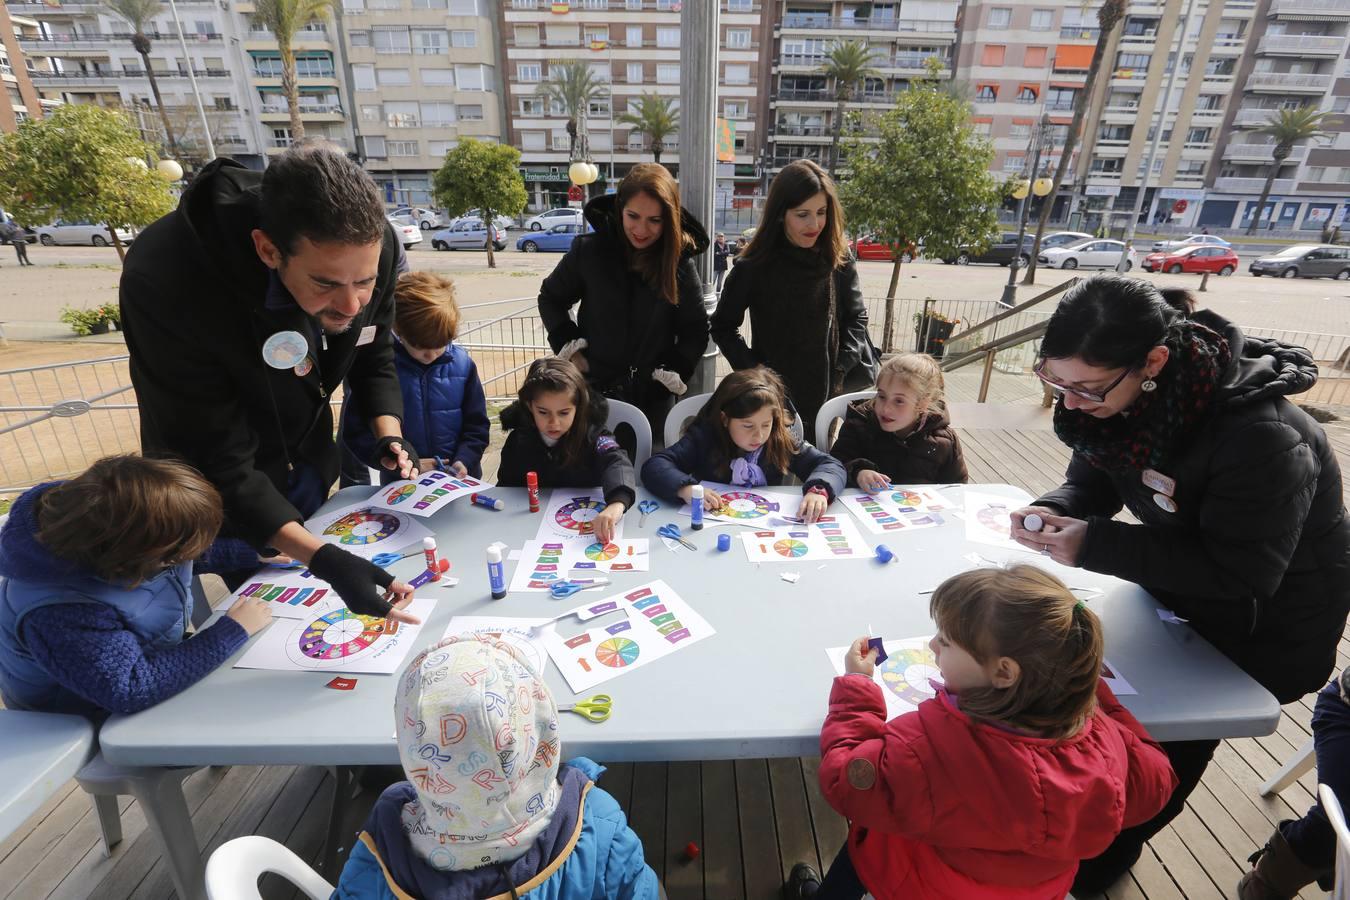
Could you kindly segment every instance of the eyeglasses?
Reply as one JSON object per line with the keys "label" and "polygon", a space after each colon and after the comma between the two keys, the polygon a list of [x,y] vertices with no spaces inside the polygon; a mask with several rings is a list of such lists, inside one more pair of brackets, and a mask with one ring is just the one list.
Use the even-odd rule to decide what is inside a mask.
{"label": "eyeglasses", "polygon": [[1077,397],[1096,403],[1103,403],[1107,394],[1117,386],[1130,374],[1131,370],[1127,369],[1113,381],[1099,392],[1090,391],[1067,386],[1054,381],[1045,375],[1044,370],[1046,358],[1039,359],[1033,368],[1034,374],[1044,383],[1057,392],[1072,394]]}

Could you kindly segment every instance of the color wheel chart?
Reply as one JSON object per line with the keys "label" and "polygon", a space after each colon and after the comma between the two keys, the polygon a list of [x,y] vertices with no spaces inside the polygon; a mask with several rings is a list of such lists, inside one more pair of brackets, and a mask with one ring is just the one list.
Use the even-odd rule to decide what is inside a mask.
{"label": "color wheel chart", "polygon": [[[607,504],[598,490],[581,493],[575,488],[554,489],[547,507],[544,511],[536,537],[539,541],[552,540],[593,543],[594,520],[605,508]],[[621,518],[616,529],[615,538],[620,537],[623,522]]]}
{"label": "color wheel chart", "polygon": [[323,615],[306,625],[296,641],[296,646],[300,654],[321,664],[332,661],[341,661],[366,649],[386,634],[397,635],[400,625],[396,622],[389,622],[382,618],[358,615],[342,608]]}
{"label": "color wheel chart", "polygon": [[967,489],[964,493],[966,540],[1030,553],[1034,551],[1013,541],[1010,536],[1011,523],[1010,512],[1026,505],[1031,501],[1029,497],[1025,500],[1005,496],[975,493]]}
{"label": "color wheel chart", "polygon": [[565,579],[584,583],[598,576],[614,573],[646,571],[649,565],[648,539],[614,541],[603,544],[594,541],[588,544],[558,540],[526,542],[520,553],[520,560],[512,579],[509,591],[547,591],[553,583]]}
{"label": "color wheel chart", "polygon": [[[705,522],[744,525],[761,524],[767,522],[770,517],[795,514],[801,501],[801,496],[758,488],[750,489],[705,482],[705,487],[717,492],[725,503],[716,513],[704,507]],[[681,515],[690,516],[690,506],[686,503],[681,510]]]}
{"label": "color wheel chart", "polygon": [[[397,671],[415,641],[422,626],[393,622],[377,617],[357,615],[343,606],[319,612],[310,612],[302,619],[277,619],[258,636],[234,667],[239,668],[329,672],[334,671],[356,674],[388,674]],[[424,622],[434,609],[434,599],[415,598],[406,610]]]}
{"label": "color wheel chart", "polygon": [[[942,677],[929,643],[931,637],[901,639],[884,638],[888,659],[876,668],[872,679],[880,686],[886,703],[888,719],[915,710],[919,704],[936,696],[936,690],[932,682],[941,683]],[[850,647],[838,647],[826,650],[836,674],[844,674],[843,661]]]}
{"label": "color wheel chart", "polygon": [[780,562],[834,559],[853,559],[870,558],[871,552],[849,518],[841,516],[827,516],[810,525],[803,524],[742,534],[741,539],[750,562]]}
{"label": "color wheel chart", "polygon": [[591,618],[605,619],[622,612],[623,619],[587,629],[565,638],[554,625],[544,632],[541,639],[573,691],[580,693],[596,685],[677,652],[716,632],[663,581],[655,581],[630,591],[609,596],[579,612],[584,621]]}
{"label": "color wheel chart", "polygon": [[380,506],[419,516],[431,516],[446,504],[489,486],[482,481],[469,477],[459,478],[441,471],[432,471],[423,474],[417,481],[399,481],[381,488],[376,502]]}
{"label": "color wheel chart", "polygon": [[[400,510],[362,503],[318,517],[307,523],[306,528],[324,541],[368,558],[380,552],[397,550],[432,534],[427,528]],[[402,491],[402,486],[385,488],[381,498],[392,491]]]}

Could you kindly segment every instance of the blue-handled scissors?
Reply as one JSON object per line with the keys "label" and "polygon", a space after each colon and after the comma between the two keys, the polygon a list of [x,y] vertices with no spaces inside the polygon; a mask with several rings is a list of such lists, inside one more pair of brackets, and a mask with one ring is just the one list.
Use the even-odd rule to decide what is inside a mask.
{"label": "blue-handled scissors", "polygon": [[640,527],[645,527],[645,522],[647,517],[650,513],[655,511],[659,508],[659,504],[655,501],[651,500],[643,500],[638,503],[638,508],[641,515],[639,523]]}
{"label": "blue-handled scissors", "polygon": [[593,723],[605,722],[610,717],[612,710],[612,700],[610,696],[605,694],[597,694],[584,701],[579,701],[569,706],[557,708],[559,712],[570,711],[582,716]]}
{"label": "blue-handled scissors", "polygon": [[680,529],[677,525],[670,523],[660,527],[657,532],[659,536],[676,541],[686,548],[692,551],[696,551],[697,547],[682,537],[682,533]]}
{"label": "blue-handled scissors", "polygon": [[376,554],[371,558],[373,563],[383,568],[387,568],[403,559],[422,554],[422,550],[414,553],[402,554],[391,552],[384,552]]}
{"label": "blue-handled scissors", "polygon": [[565,599],[581,591],[596,587],[606,586],[610,583],[608,579],[595,579],[586,581],[564,580],[552,583],[549,588],[551,596],[555,599]]}

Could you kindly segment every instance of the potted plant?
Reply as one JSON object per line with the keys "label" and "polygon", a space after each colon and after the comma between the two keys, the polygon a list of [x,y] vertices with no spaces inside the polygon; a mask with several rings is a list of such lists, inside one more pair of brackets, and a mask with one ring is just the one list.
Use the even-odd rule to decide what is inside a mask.
{"label": "potted plant", "polygon": [[929,308],[925,313],[916,313],[914,317],[916,340],[916,351],[925,352],[940,360],[943,356],[946,342],[960,320],[948,317]]}
{"label": "potted plant", "polygon": [[59,315],[59,320],[70,326],[75,335],[107,334],[111,327],[120,327],[120,307],[114,303],[83,309],[63,307]]}

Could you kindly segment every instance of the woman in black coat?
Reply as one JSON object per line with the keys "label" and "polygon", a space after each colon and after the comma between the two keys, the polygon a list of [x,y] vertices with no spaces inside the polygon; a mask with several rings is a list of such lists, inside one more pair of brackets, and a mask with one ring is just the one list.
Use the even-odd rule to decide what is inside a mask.
{"label": "woman in black coat", "polygon": [[[677,185],[665,167],[647,162],[634,167],[620,183],[616,194],[597,197],[588,203],[583,214],[595,233],[581,235],[541,286],[537,305],[553,351],[577,365],[595,392],[633,404],[643,409],[657,435],[673,397],[683,394],[708,344],[708,320],[703,304],[703,283],[691,258],[707,250],[709,239],[701,224],[680,206]],[[568,313],[579,302],[575,323]]]}
{"label": "woman in black coat", "polygon": [[[799,159],[786,167],[774,178],[758,231],[727,277],[710,325],[713,338],[735,371],[763,364],[781,375],[808,435],[814,434],[814,420],[822,403],[845,390],[872,387],[878,367],[867,334],[868,318],[856,267],[845,242],[841,209],[832,178],[814,162]],[[740,330],[748,309],[750,315],[752,342],[748,345]]]}
{"label": "woman in black coat", "polygon": [[[1305,349],[1244,336],[1237,327],[1209,311],[1194,312],[1192,298],[1183,291],[1160,291],[1148,281],[1100,275],[1068,291],[1047,325],[1036,372],[1060,394],[1054,412],[1055,433],[1074,451],[1064,484],[1012,515],[1014,538],[1062,563],[1138,583],[1284,703],[1322,687],[1331,673],[1350,604],[1350,522],[1345,515],[1340,468],[1321,426],[1285,397],[1310,389],[1317,369]],[[1218,740],[1164,743],[1181,783],[1168,806],[1152,822],[1124,831],[1104,854],[1079,866],[1074,895],[1098,893],[1131,867],[1145,842],[1179,812],[1211,758]],[[1113,520],[1124,506],[1141,524]],[[1045,523],[1039,531],[1025,528],[1032,512]]]}

